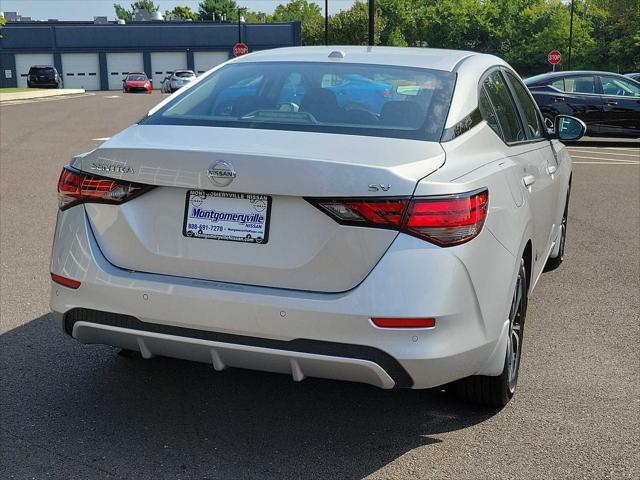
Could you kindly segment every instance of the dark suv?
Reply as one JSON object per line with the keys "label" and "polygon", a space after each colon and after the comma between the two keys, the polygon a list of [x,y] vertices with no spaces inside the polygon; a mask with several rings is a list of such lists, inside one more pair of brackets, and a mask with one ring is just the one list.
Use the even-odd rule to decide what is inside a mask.
{"label": "dark suv", "polygon": [[56,68],[52,66],[40,65],[30,67],[27,79],[27,86],[30,88],[62,88],[62,80]]}

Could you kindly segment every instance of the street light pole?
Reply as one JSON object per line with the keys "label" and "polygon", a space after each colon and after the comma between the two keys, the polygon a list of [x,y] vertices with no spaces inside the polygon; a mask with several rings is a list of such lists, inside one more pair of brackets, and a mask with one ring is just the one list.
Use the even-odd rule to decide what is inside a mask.
{"label": "street light pole", "polygon": [[572,46],[573,28],[574,6],[574,0],[571,0],[570,15],[570,27],[569,38],[568,59],[568,69],[570,72],[571,68],[571,60]]}
{"label": "street light pole", "polygon": [[328,5],[328,0],[325,0],[325,28],[325,33],[324,31],[325,39],[325,45],[329,46],[328,31],[329,26]]}
{"label": "street light pole", "polygon": [[375,46],[375,0],[369,0],[368,4],[369,6],[368,16],[369,18],[369,46]]}

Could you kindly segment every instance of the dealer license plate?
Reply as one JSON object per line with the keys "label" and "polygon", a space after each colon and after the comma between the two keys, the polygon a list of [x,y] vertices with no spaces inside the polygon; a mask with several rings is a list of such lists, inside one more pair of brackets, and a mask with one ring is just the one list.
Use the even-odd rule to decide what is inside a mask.
{"label": "dealer license plate", "polygon": [[266,244],[268,240],[271,197],[266,195],[194,190],[187,191],[183,235],[189,237],[196,238]]}

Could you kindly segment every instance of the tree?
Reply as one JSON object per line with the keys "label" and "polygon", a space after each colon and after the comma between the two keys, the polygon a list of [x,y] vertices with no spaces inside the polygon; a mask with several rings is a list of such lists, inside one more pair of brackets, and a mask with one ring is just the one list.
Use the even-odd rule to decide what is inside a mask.
{"label": "tree", "polygon": [[637,0],[592,0],[585,4],[588,8],[587,15],[592,17],[594,27],[593,36],[595,44],[594,48],[589,52],[595,65],[600,69],[623,72],[640,70],[640,10]]}
{"label": "tree", "polygon": [[247,23],[271,23],[273,17],[263,12],[257,11],[252,11],[246,10],[243,14]]}
{"label": "tree", "polygon": [[128,22],[132,21],[136,10],[146,11],[150,13],[155,12],[159,10],[159,6],[156,6],[152,0],[139,0],[132,3],[129,10],[122,6],[118,4],[114,4],[114,8],[116,13],[116,17],[125,21]]}
{"label": "tree", "polygon": [[0,14],[0,39],[4,38],[3,37],[1,32],[2,28],[6,23],[6,20],[3,15]]}
{"label": "tree", "polygon": [[131,3],[131,8],[133,11],[137,10],[141,10],[146,11],[150,13],[157,11],[159,11],[159,6],[156,6],[152,0],[139,0]]}
{"label": "tree", "polygon": [[385,27],[381,33],[380,43],[384,45],[401,46],[415,46],[420,45],[420,41],[425,39],[420,36],[419,24],[425,4],[425,0],[378,0],[378,6],[380,10],[380,14],[385,20]]}
{"label": "tree", "polygon": [[[568,52],[568,47],[570,16],[570,9],[559,0],[549,0],[539,2],[524,9],[520,16],[520,34],[521,42],[518,48],[505,52],[504,57],[523,75],[549,70],[550,66],[547,60],[548,52],[557,48],[563,55],[563,61],[560,65],[561,69],[566,63]],[[582,2],[576,1],[576,10],[573,23],[572,69],[588,66],[590,62],[589,53],[594,45],[592,36],[593,26],[589,18],[583,15],[584,11]]]}
{"label": "tree", "polygon": [[235,0],[203,0],[199,5],[198,16],[200,20],[214,20],[217,15],[225,15],[228,21],[237,22],[238,14],[238,6]]}
{"label": "tree", "polygon": [[127,22],[131,22],[133,19],[133,13],[125,8],[118,4],[114,4],[115,13],[117,18],[123,20]]}
{"label": "tree", "polygon": [[[368,45],[368,5],[361,0],[356,0],[350,9],[341,11],[330,17],[329,39],[331,44],[350,45]],[[374,38],[376,44],[380,44],[380,36],[385,27],[385,20],[380,14],[379,9],[376,13]]]}
{"label": "tree", "polygon": [[324,43],[324,19],[320,8],[317,4],[307,0],[293,0],[286,4],[281,4],[276,7],[271,21],[279,22],[301,21],[301,29],[302,43],[305,45],[318,45]]}
{"label": "tree", "polygon": [[186,20],[190,20],[194,21],[198,19],[198,15],[191,10],[189,6],[176,6],[173,10],[165,12],[165,17],[171,16]]}

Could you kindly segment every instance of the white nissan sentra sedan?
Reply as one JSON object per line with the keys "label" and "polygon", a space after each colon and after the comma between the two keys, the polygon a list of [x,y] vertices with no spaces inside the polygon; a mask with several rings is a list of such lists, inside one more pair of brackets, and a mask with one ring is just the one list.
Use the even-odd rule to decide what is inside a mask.
{"label": "white nissan sentra sedan", "polygon": [[517,385],[528,297],[545,269],[557,267],[563,259],[572,163],[560,139],[577,139],[585,133],[584,123],[570,117],[557,117],[553,135],[517,74],[500,58],[471,52],[407,48],[311,47],[270,50],[239,57],[210,71],[151,110],[148,115],[95,150],[75,157],[63,170],[58,183],[59,209],[51,263],[51,308],[63,331],[82,342],[113,345],[146,358],[166,356],[211,363],[215,370],[238,367],[290,374],[295,381],[316,377],[362,382],[384,388],[426,388],[447,385],[464,400],[495,407],[508,403]]}

